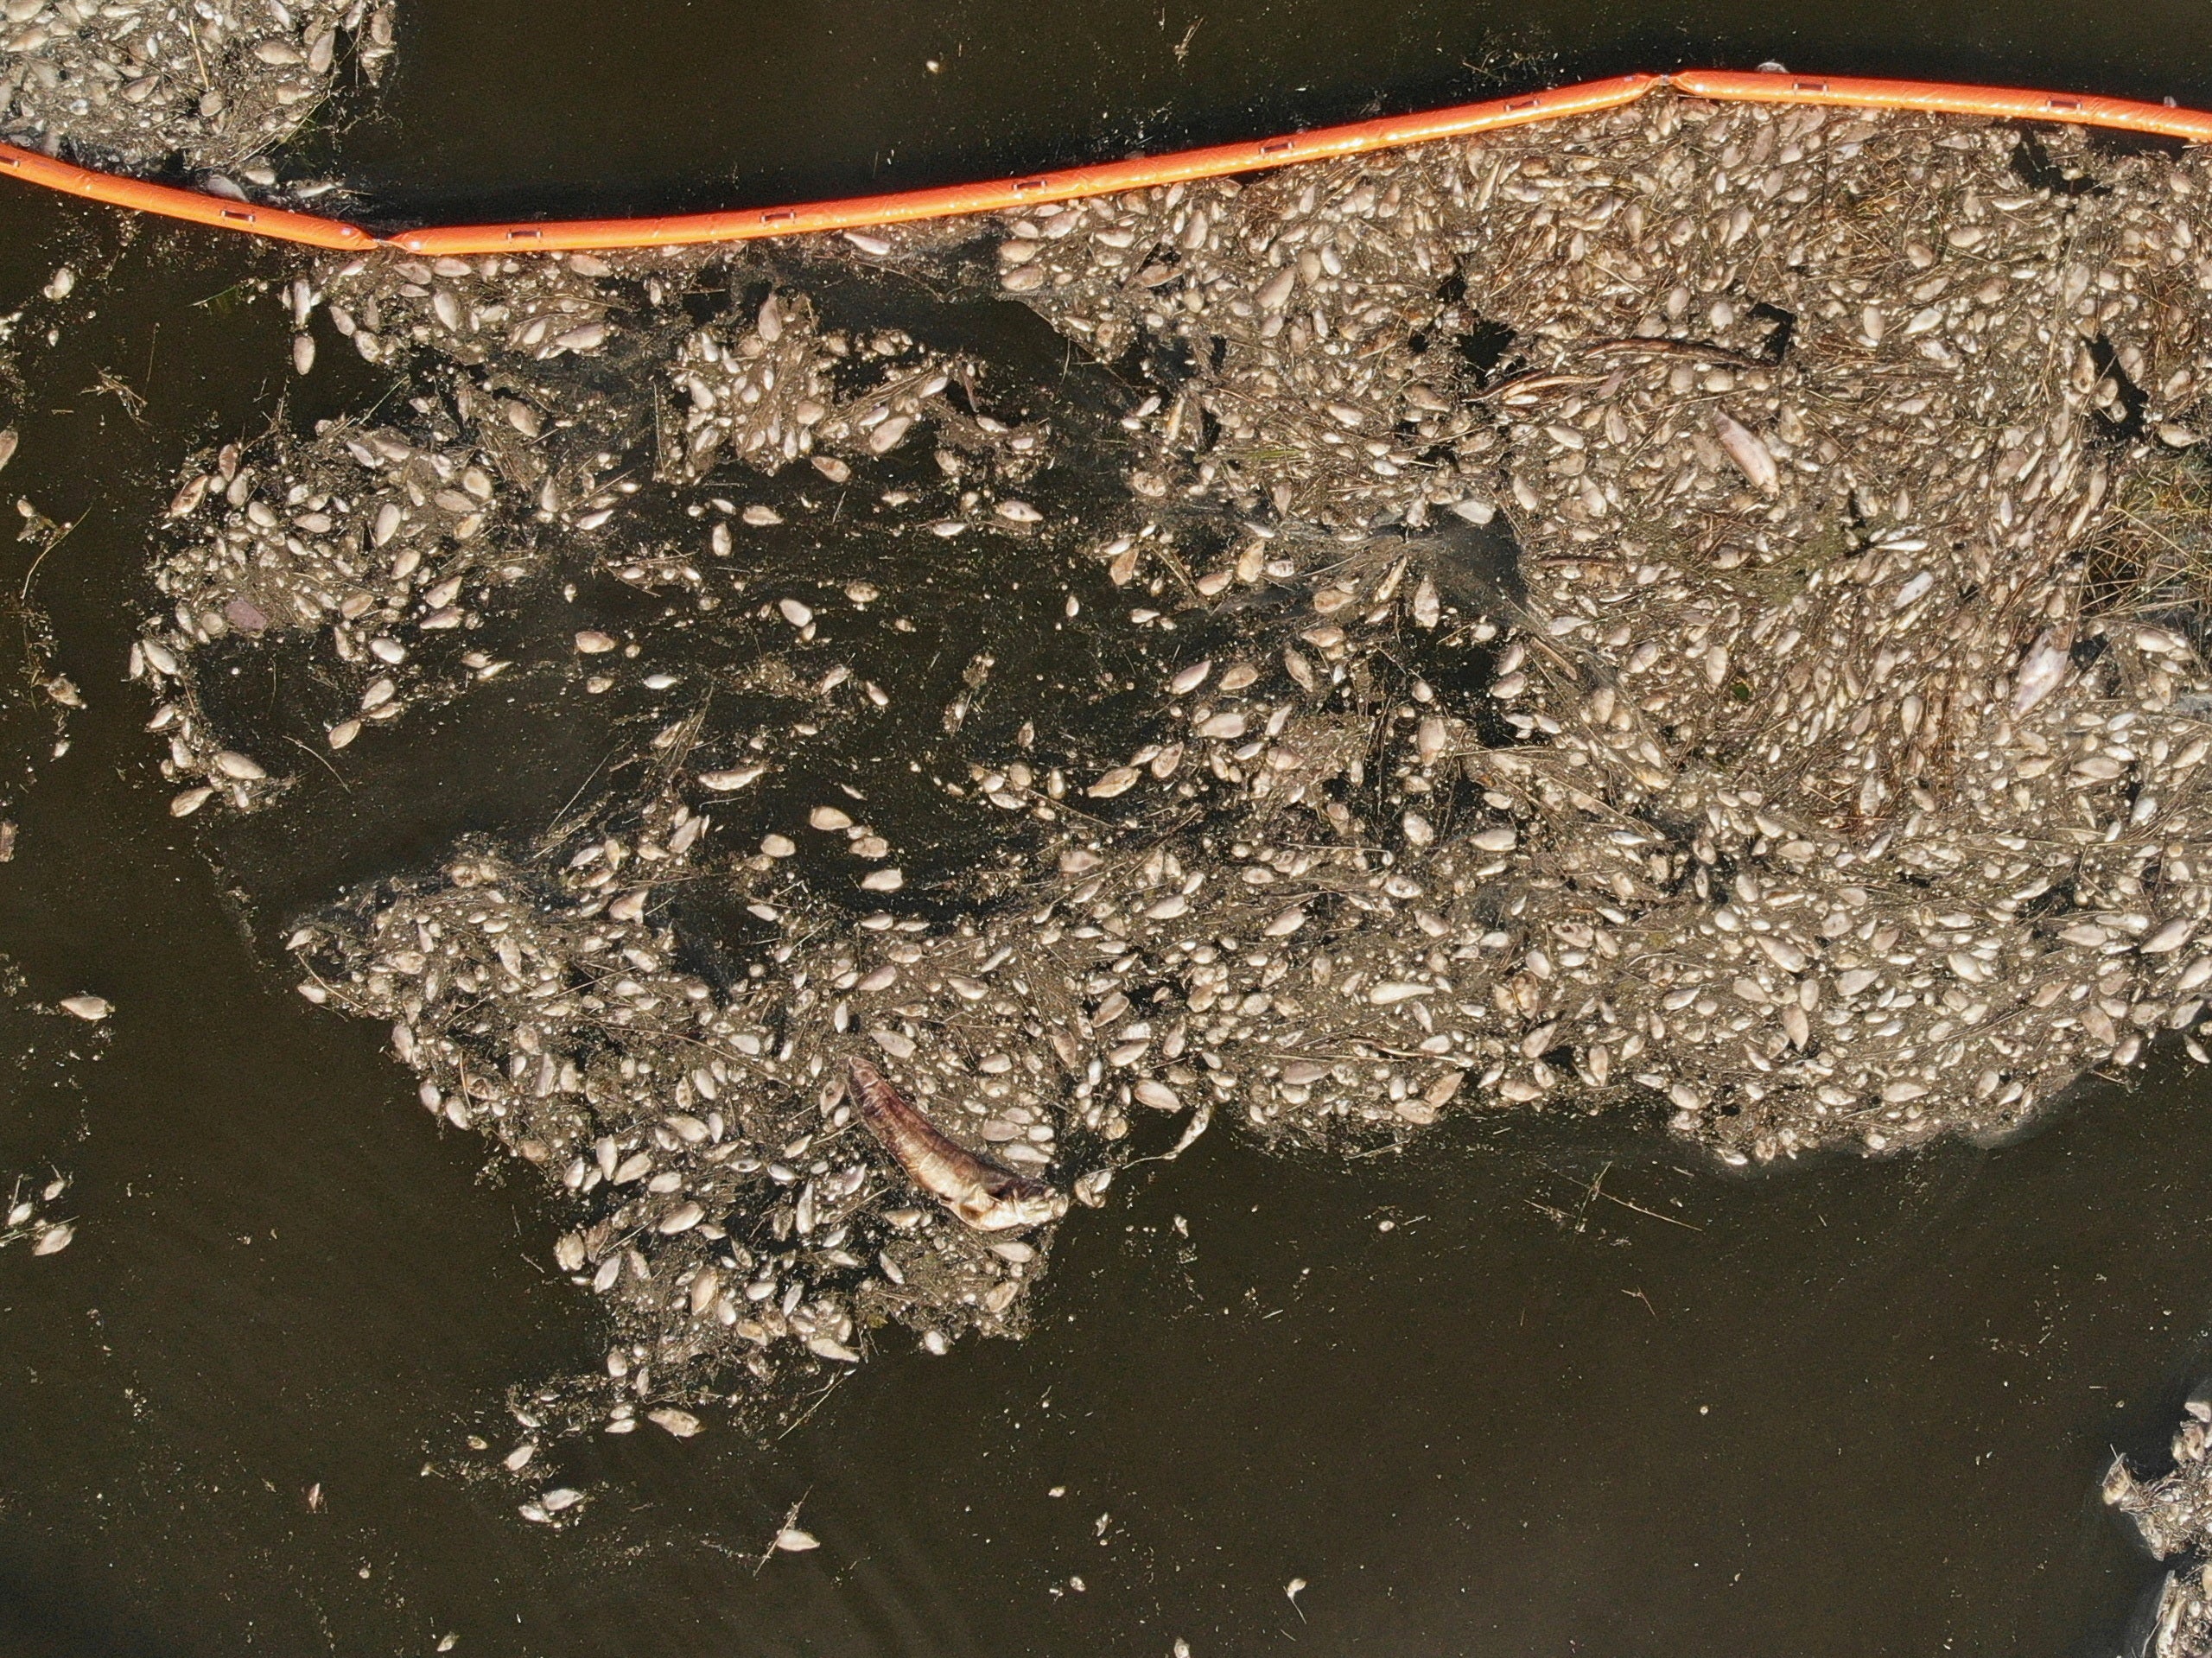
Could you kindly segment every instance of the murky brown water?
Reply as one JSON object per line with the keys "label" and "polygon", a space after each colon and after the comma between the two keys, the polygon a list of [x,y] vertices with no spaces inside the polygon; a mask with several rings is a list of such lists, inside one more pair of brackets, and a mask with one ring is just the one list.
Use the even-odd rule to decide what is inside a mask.
{"label": "murky brown water", "polygon": [[2124,24],[2087,0],[1980,9],[1909,4],[1766,7],[1731,0],[1672,6],[1562,0],[1536,7],[1415,3],[1388,8],[1249,0],[1225,6],[1135,0],[1046,13],[1001,0],[914,7],[749,9],[740,15],[695,0],[651,0],[610,10],[578,0],[527,5],[415,5],[380,116],[343,136],[349,168],[398,211],[431,219],[714,206],[915,186],[1240,137],[1450,102],[1540,80],[1696,66],[1746,67],[1776,58],[1799,70],[1974,79],[2212,103],[2203,12],[2171,0],[2130,10]]}
{"label": "murky brown water", "polygon": [[[28,195],[0,196],[0,299],[12,309],[65,260],[104,276],[51,346],[35,304],[17,337],[24,448],[3,482],[77,530],[45,558],[0,543],[0,596],[29,592],[53,614],[58,665],[86,695],[58,759],[43,715],[10,716],[37,781],[10,791],[22,849],[0,873],[0,943],[39,1001],[94,988],[118,1006],[112,1036],[9,1007],[0,1167],[67,1170],[79,1240],[56,1259],[0,1255],[0,1638],[23,1653],[423,1652],[452,1632],[464,1652],[1166,1653],[1262,1651],[2113,1651],[2155,1571],[2095,1500],[2113,1449],[2152,1464],[2207,1356],[2212,1154],[2196,1152],[2203,1081],[2162,1067],[2015,1145],[1726,1179],[1623,1128],[1458,1125],[1406,1158],[1303,1163],[1216,1135],[1065,1231],[1031,1339],[874,1362],[766,1451],[731,1433],[579,1441],[556,1452],[560,1476],[596,1492],[588,1527],[555,1535],[518,1522],[512,1488],[450,1472],[510,1382],[596,1361],[595,1308],[541,1268],[555,1219],[533,1185],[483,1175],[484,1147],[416,1110],[378,1032],[307,1007],[275,947],[293,916],[350,883],[429,865],[459,833],[541,823],[601,763],[609,728],[527,687],[425,720],[402,750],[283,817],[203,841],[167,816],[140,695],[119,677],[147,597],[145,514],[189,448],[254,429],[285,391],[278,308],[235,302],[240,278],[288,270],[276,257]],[[1185,18],[1086,16],[1075,43],[971,8],[939,29],[876,19],[747,18],[704,48],[693,6],[597,12],[416,4],[388,101],[340,147],[397,209],[445,213],[862,187],[1239,130],[1455,95],[1473,23],[1208,15],[1178,65]],[[2006,75],[2154,93],[2181,23],[2145,16],[2134,56],[2062,13],[1975,37],[1919,11],[1754,38],[1750,18],[1627,22],[1561,13],[1523,46],[1643,65],[1665,41],[1834,67]],[[351,366],[289,387],[296,421],[352,407],[364,382]],[[823,1548],[756,1569],[763,1544],[798,1501]]]}

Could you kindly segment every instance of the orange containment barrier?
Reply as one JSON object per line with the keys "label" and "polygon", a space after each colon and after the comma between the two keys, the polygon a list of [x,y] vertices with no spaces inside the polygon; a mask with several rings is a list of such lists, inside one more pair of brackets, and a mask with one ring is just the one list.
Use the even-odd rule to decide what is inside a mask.
{"label": "orange containment barrier", "polygon": [[732,241],[1000,211],[1385,149],[1619,107],[1662,87],[1716,101],[1904,110],[2111,128],[2197,143],[2212,143],[2212,113],[2117,98],[1876,78],[1808,76],[1771,72],[1683,71],[1667,75],[1633,74],[1504,98],[1278,137],[984,182],[794,206],[664,217],[469,226],[412,230],[383,241],[358,226],[95,171],[0,143],[0,171],[56,190],[144,212],[340,251],[390,245],[416,253],[455,255],[518,250],[613,250]]}
{"label": "orange containment barrier", "polygon": [[367,249],[376,245],[376,238],[367,231],[351,224],[96,171],[0,143],[0,172],[64,193],[160,215],[331,250]]}
{"label": "orange containment barrier", "polygon": [[842,230],[1016,208],[1378,150],[1611,108],[1635,101],[1662,83],[1657,76],[1636,74],[1502,99],[1278,137],[981,183],[773,208],[641,219],[594,220],[463,226],[410,232],[392,239],[411,251],[435,254],[480,253],[516,248],[601,250],[728,241],[811,232]]}
{"label": "orange containment barrier", "polygon": [[2064,123],[2124,130],[2200,143],[2212,142],[2212,113],[2099,96],[2051,93],[2025,90],[1871,78],[1804,76],[1768,72],[1682,71],[1666,78],[1672,88],[1689,95],[1722,101],[1827,105],[1973,115],[2006,119]]}

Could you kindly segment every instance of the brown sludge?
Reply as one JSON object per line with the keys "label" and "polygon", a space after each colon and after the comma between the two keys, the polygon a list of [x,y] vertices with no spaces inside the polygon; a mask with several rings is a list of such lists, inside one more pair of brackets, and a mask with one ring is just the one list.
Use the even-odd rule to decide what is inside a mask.
{"label": "brown sludge", "polygon": [[[442,603],[492,615],[542,572],[582,558],[731,628],[730,666],[834,717],[867,717],[866,685],[817,629],[823,614],[874,626],[875,591],[798,594],[731,578],[732,537],[784,522],[732,481],[805,464],[855,494],[903,444],[934,441],[944,484],[882,491],[873,511],[924,537],[1016,537],[1068,592],[1067,619],[1157,664],[1139,741],[1109,750],[1081,718],[984,750],[940,794],[947,822],[1003,823],[1007,854],[906,908],[887,834],[852,798],[786,822],[750,804],[796,737],[673,708],[621,793],[532,846],[464,846],[437,872],[366,893],[298,933],[311,995],[388,1021],[431,1109],[496,1138],[575,1195],[561,1268],[607,1299],[618,1332],[603,1376],[519,1400],[526,1425],[634,1425],[741,1366],[761,1382],[849,1364],[880,1329],[1019,1331],[1051,1232],[991,1242],[936,1210],[857,1132],[842,1070],[859,1044],[952,1140],[1100,1204],[1139,1109],[1225,1117],[1268,1140],[1363,1149],[1469,1111],[1645,1109],[1733,1165],[2012,1131],[2094,1065],[2124,1066],[2200,1020],[2209,981],[2207,534],[2196,443],[2207,337],[2203,160],[1977,121],[1707,105],[1662,95],[1606,117],[1278,174],[782,250],[784,276],[757,314],[696,325],[680,296],[747,280],[747,254],[353,264],[302,278],[298,310],[337,307],[364,356],[410,365],[430,391],[404,431],[327,431],[310,466],[272,444],[194,468],[174,511],[190,540],[160,572],[178,608],[144,632],[193,801],[260,806],[280,784],[226,768],[249,734],[212,731],[193,697],[193,655],[221,633],[327,629],[347,698],[330,731],[412,694],[463,696],[492,667],[419,637]],[[1007,295],[1130,378],[1116,488],[1075,523],[1030,503],[1059,435],[975,413],[979,365],[820,324],[791,262],[830,283],[857,263]],[[709,882],[766,930],[747,973],[721,986],[683,967],[667,901]],[[624,545],[625,518],[657,498],[694,504],[698,547]],[[812,890],[785,867],[810,835],[850,847],[856,893]],[[656,390],[627,410],[607,374],[574,406],[558,380],[620,361]],[[582,628],[573,646],[594,687],[628,672],[614,632]]]}

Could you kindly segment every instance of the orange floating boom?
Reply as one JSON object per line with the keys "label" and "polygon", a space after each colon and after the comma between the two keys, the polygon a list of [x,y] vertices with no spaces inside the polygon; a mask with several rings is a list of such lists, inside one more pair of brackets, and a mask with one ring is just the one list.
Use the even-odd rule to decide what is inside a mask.
{"label": "orange floating boom", "polygon": [[156,214],[334,251],[368,250],[382,245],[434,256],[517,251],[602,251],[724,242],[1001,211],[1396,148],[1445,137],[1464,137],[1621,106],[1662,87],[1715,101],[1906,110],[2111,128],[2197,143],[2212,143],[2212,113],[2098,96],[1861,77],[1816,77],[1770,72],[1682,71],[1669,75],[1631,74],[1510,98],[1279,137],[984,182],[787,206],[662,217],[467,226],[414,230],[383,241],[356,225],[103,173],[0,143],[0,172],[68,194]]}
{"label": "orange floating boom", "polygon": [[0,172],[67,194],[166,217],[253,233],[280,240],[334,250],[368,249],[377,245],[374,236],[350,223],[225,199],[210,194],[174,187],[93,170],[0,143]]}
{"label": "orange floating boom", "polygon": [[1016,208],[1363,153],[1612,108],[1637,100],[1661,84],[1658,76],[1635,74],[1512,98],[1283,136],[992,181],[782,207],[641,219],[590,220],[464,226],[408,232],[392,238],[403,249],[429,254],[480,253],[523,247],[548,250],[602,250],[729,241],[812,232],[842,230]]}
{"label": "orange floating boom", "polygon": [[2212,114],[2174,107],[2091,95],[2061,94],[2025,90],[1869,78],[1799,76],[1784,73],[1686,70],[1668,77],[1669,86],[1685,94],[1721,101],[1827,105],[1974,115],[2005,119],[2054,122],[2125,130],[2196,143],[2212,142]]}

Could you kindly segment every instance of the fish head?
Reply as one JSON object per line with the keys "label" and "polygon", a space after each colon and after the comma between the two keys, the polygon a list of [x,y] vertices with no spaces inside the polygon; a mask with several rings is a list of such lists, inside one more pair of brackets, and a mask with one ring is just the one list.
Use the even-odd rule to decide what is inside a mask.
{"label": "fish head", "polygon": [[971,1228],[983,1231],[1001,1231],[1048,1224],[1065,1217],[1069,1203],[1065,1195],[1027,1180],[1002,1187],[998,1191],[977,1190],[952,1207],[960,1218]]}

